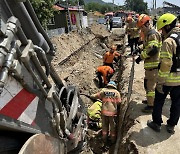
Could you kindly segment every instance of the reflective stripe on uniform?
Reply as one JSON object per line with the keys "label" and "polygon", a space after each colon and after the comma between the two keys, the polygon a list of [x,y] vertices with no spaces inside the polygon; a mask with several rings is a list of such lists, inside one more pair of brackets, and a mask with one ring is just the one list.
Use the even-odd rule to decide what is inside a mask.
{"label": "reflective stripe on uniform", "polygon": [[119,98],[103,98],[102,101],[103,102],[117,103],[120,103],[121,101],[121,99]]}
{"label": "reflective stripe on uniform", "polygon": [[172,74],[171,72],[170,75],[166,78],[166,82],[173,83],[177,83],[175,82],[180,83],[180,76],[174,76],[173,72]]}
{"label": "reflective stripe on uniform", "polygon": [[102,135],[107,135],[108,132],[106,131],[102,131]]}
{"label": "reflective stripe on uniform", "polygon": [[169,76],[170,72],[169,71],[167,72],[163,72],[160,70],[159,69],[158,76],[164,78]]}
{"label": "reflective stripe on uniform", "polygon": [[110,132],[110,136],[115,137],[116,136],[116,132]]}
{"label": "reflective stripe on uniform", "polygon": [[147,68],[154,68],[158,67],[159,63],[160,62],[146,62],[144,65],[145,70]]}
{"label": "reflective stripe on uniform", "polygon": [[151,92],[148,92],[146,96],[149,97],[154,97],[155,95],[155,91]]}
{"label": "reflective stripe on uniform", "polygon": [[141,54],[142,59],[146,59],[147,58],[151,56],[147,55],[147,51],[148,50],[144,49]]}
{"label": "reflective stripe on uniform", "polygon": [[167,58],[172,59],[172,54],[169,52],[160,52],[160,58]]}
{"label": "reflective stripe on uniform", "polygon": [[148,43],[148,47],[152,46],[161,47],[162,45],[163,44],[158,42],[158,41],[152,40],[154,41],[149,41]]}
{"label": "reflective stripe on uniform", "polygon": [[102,110],[102,114],[108,116],[116,116],[117,114],[116,110],[115,112],[108,111],[106,110]]}

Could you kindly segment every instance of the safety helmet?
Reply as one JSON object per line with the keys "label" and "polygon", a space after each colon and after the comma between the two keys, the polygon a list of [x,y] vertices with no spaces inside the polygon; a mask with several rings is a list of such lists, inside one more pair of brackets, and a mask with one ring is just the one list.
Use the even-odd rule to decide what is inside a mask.
{"label": "safety helmet", "polygon": [[133,21],[133,20],[132,16],[128,16],[126,20],[128,23]]}
{"label": "safety helmet", "polygon": [[146,23],[152,19],[147,15],[145,14],[141,14],[138,18],[137,25],[139,27],[141,27]]}
{"label": "safety helmet", "polygon": [[178,18],[174,15],[170,13],[165,13],[167,14],[164,14],[160,17],[159,18],[157,21],[157,30],[159,30],[163,28],[165,26],[170,24],[175,20]]}
{"label": "safety helmet", "polygon": [[111,81],[106,85],[112,87],[116,89],[117,89],[117,86],[115,82],[114,81]]}
{"label": "safety helmet", "polygon": [[112,50],[116,50],[117,48],[117,46],[116,45],[112,45],[111,48]]}

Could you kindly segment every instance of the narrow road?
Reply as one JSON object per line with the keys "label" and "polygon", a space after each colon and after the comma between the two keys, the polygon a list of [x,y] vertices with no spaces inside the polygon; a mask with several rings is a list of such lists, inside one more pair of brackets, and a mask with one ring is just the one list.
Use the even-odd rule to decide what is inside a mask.
{"label": "narrow road", "polygon": [[[135,64],[135,75],[133,87],[132,100],[130,106],[130,119],[133,119],[135,123],[129,130],[127,134],[126,138],[128,138],[129,143],[134,144],[136,148],[134,150],[139,153],[142,154],[179,154],[180,152],[180,121],[175,129],[175,131],[176,131],[174,135],[169,134],[166,130],[165,125],[167,120],[169,116],[169,111],[171,102],[169,96],[167,99],[163,109],[163,120],[164,122],[160,133],[155,132],[147,126],[147,120],[151,120],[151,115],[145,114],[141,112],[141,110],[145,105],[140,102],[144,99],[145,99],[145,92],[143,88],[143,82],[144,74],[143,63],[142,61],[139,65]],[[127,63],[132,63],[130,58],[128,58],[126,62]]]}

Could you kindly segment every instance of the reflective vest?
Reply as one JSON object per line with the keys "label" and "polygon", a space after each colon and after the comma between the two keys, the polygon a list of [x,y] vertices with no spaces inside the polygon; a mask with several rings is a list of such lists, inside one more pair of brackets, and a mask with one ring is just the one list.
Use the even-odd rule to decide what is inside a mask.
{"label": "reflective vest", "polygon": [[166,37],[166,38],[163,43],[161,52],[160,53],[160,68],[158,74],[158,82],[168,86],[179,86],[180,84],[180,73],[179,69],[180,65],[179,61],[180,59],[180,55],[179,44],[176,40],[176,38],[179,38],[178,34],[180,33],[180,28],[176,27],[177,28],[173,28]]}
{"label": "reflective vest", "polygon": [[133,22],[127,24],[126,31],[130,36],[131,40],[132,38],[136,38],[140,37],[140,29],[136,26],[136,22],[135,21],[131,21]]}
{"label": "reflective vest", "polygon": [[99,121],[101,118],[101,114],[102,102],[98,101],[97,101],[90,107],[89,107],[87,112],[90,119],[91,119],[95,121]]}
{"label": "reflective vest", "polygon": [[104,88],[99,92],[93,95],[93,97],[97,99],[101,99],[102,101],[102,109],[101,111],[102,115],[109,116],[116,116],[117,114],[117,107],[119,103],[120,105],[121,100],[120,93],[115,89],[108,87],[109,88]]}
{"label": "reflective vest", "polygon": [[[143,50],[140,55],[141,59],[144,59],[144,67],[147,71],[149,69],[153,69],[158,68],[160,55],[160,51],[162,44],[161,39],[161,35],[154,29],[150,29],[146,36],[145,37],[145,38],[143,46]],[[157,51],[154,55],[150,55],[150,53],[155,47],[157,50]]]}

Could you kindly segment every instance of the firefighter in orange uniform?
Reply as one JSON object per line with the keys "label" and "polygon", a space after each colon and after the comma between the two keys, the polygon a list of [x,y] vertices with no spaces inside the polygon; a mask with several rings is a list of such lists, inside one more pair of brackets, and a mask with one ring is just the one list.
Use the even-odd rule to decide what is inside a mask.
{"label": "firefighter in orange uniform", "polygon": [[[101,88],[107,85],[107,84],[112,76],[114,72],[114,70],[109,66],[99,66],[96,71],[96,74],[99,81],[99,87]],[[103,80],[102,82],[102,78],[103,76]]]}
{"label": "firefighter in orange uniform", "polygon": [[113,63],[113,59],[114,61],[115,57],[120,57],[120,54],[115,50],[118,48],[114,45],[112,45],[110,51],[109,51],[104,54],[103,60],[103,64],[109,66],[114,70]]}
{"label": "firefighter in orange uniform", "polygon": [[115,82],[114,81],[110,81],[107,86],[107,88],[104,88],[99,92],[95,94],[90,96],[93,99],[101,99],[102,101],[102,109],[101,113],[102,117],[102,134],[103,140],[106,144],[107,143],[108,135],[110,134],[108,134],[110,131],[111,143],[115,143],[116,139],[116,117],[118,114],[118,108],[121,102],[121,98],[120,94],[117,90],[117,87]]}
{"label": "firefighter in orange uniform", "polygon": [[137,25],[139,26],[141,30],[144,34],[144,41],[142,45],[137,48],[142,51],[140,56],[136,59],[136,63],[139,64],[141,60],[144,60],[145,77],[144,80],[144,87],[146,91],[146,96],[147,100],[143,101],[142,102],[148,105],[143,109],[142,108],[142,112],[149,113],[151,113],[153,110],[154,101],[156,82],[158,70],[159,60],[160,49],[162,44],[161,40],[161,36],[159,32],[152,27],[150,23],[151,18],[147,15],[145,14],[141,14],[138,19]]}

